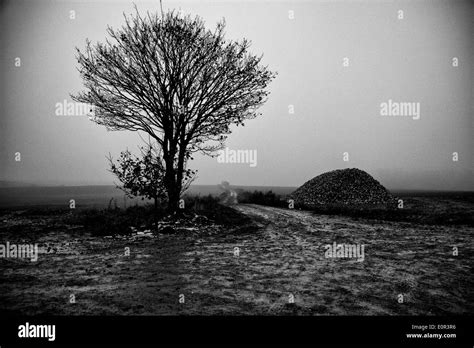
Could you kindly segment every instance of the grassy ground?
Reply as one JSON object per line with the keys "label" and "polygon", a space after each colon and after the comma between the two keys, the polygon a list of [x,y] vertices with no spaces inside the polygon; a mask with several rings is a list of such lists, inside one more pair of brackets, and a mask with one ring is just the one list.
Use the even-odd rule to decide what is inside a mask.
{"label": "grassy ground", "polygon": [[[189,315],[253,315],[257,314],[338,315],[472,314],[474,310],[472,302],[474,285],[471,268],[474,257],[473,228],[466,225],[426,224],[421,221],[395,221],[327,214],[252,205],[240,205],[233,208],[221,206],[214,200],[207,201],[189,201],[183,219],[165,220],[160,226],[173,226],[174,233],[141,233],[153,224],[149,208],[90,210],[37,209],[0,211],[0,243],[39,243],[38,262],[15,259],[0,259],[0,315],[39,314],[80,315],[182,314]],[[365,261],[324,258],[324,245],[334,243],[365,243]],[[452,211],[473,208],[466,200],[440,200],[430,197],[414,197],[414,201],[431,210]],[[453,256],[453,245],[459,249],[459,255]],[[294,304],[289,303],[290,293],[296,299]],[[397,302],[400,294],[404,295],[404,303]],[[185,303],[180,303],[180,295],[184,295]],[[70,303],[71,295],[75,296],[75,303]]]}
{"label": "grassy ground", "polygon": [[[474,226],[474,193],[470,192],[433,192],[429,193],[425,192],[416,193],[412,192],[393,192],[399,205],[397,207],[387,208],[330,206],[326,205],[313,209],[306,209],[305,207],[296,205],[295,208],[300,209],[311,210],[317,215],[323,214],[326,215],[349,216],[355,219],[366,219],[388,221],[401,221],[434,225],[457,225]],[[275,194],[271,191],[265,193],[258,191],[251,192],[243,191],[239,195],[239,202],[243,203],[256,204],[267,206],[285,208],[289,206],[287,197]]]}

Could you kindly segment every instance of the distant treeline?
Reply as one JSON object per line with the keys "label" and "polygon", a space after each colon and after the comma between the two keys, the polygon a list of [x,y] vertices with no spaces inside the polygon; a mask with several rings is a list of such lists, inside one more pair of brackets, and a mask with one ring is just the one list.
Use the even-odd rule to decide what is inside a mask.
{"label": "distant treeline", "polygon": [[288,207],[287,197],[275,193],[271,190],[266,192],[258,191],[256,190],[252,192],[241,190],[237,190],[238,196],[237,198],[239,203],[256,204],[277,207]]}

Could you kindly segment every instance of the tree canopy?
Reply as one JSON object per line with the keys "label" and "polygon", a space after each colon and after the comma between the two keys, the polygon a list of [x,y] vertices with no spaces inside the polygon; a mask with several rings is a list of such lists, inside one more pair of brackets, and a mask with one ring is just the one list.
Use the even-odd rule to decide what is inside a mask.
{"label": "tree canopy", "polygon": [[220,21],[214,31],[206,29],[203,19],[170,11],[162,15],[149,13],[142,17],[137,10],[133,16],[124,15],[125,23],[120,29],[107,28],[108,38],[102,43],[93,44],[87,39],[85,51],[77,50],[79,69],[86,90],[73,96],[74,100],[93,105],[94,113],[93,120],[111,130],[145,131],[162,148],[166,169],[165,181],[171,206],[176,206],[181,188],[187,160],[197,151],[210,155],[222,147],[232,125],[243,125],[244,121],[259,115],[258,109],[266,100],[268,95],[267,86],[276,74],[261,64],[262,56],[255,56],[249,52],[250,42],[245,39],[237,42],[225,40],[225,20]]}

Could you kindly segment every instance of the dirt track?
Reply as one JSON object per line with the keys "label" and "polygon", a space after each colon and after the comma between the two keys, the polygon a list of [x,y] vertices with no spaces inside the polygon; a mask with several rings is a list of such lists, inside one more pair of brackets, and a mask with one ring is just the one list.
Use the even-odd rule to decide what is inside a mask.
{"label": "dirt track", "polygon": [[[35,263],[17,260],[0,259],[0,312],[7,314],[120,314],[186,314],[277,315],[286,314],[333,315],[472,314],[474,310],[472,302],[474,285],[471,268],[474,255],[473,228],[464,227],[428,226],[394,222],[360,222],[347,217],[328,216],[253,205],[239,205],[237,209],[254,218],[260,227],[257,231],[242,230],[238,233],[217,228],[177,235],[137,236],[130,238],[110,238],[78,235],[73,226],[56,225],[47,233],[38,233],[36,241],[40,246],[39,260]],[[361,263],[354,259],[325,259],[324,245],[334,243],[365,244],[365,259]],[[2,216],[2,221],[39,225],[37,221],[16,221],[11,217]],[[19,235],[1,234],[2,239],[20,243]],[[459,256],[452,256],[452,246],[458,246]],[[130,247],[130,256],[124,256],[124,247]],[[70,293],[75,295],[76,303],[69,303]],[[295,303],[289,304],[289,294],[294,295]],[[398,303],[398,294],[403,294],[404,303]],[[184,303],[179,303],[180,294],[184,294]],[[239,247],[239,256],[234,255],[235,247]]]}

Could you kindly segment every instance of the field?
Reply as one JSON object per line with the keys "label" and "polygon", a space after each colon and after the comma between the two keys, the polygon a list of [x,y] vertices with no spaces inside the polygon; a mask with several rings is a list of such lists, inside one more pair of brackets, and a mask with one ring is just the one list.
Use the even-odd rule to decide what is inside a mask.
{"label": "field", "polygon": [[[184,228],[173,234],[138,232],[122,235],[96,235],[72,218],[75,213],[59,208],[41,209],[28,207],[21,209],[3,208],[0,212],[0,243],[39,243],[38,261],[2,258],[0,262],[0,315],[83,315],[376,315],[420,315],[473,314],[474,283],[472,268],[474,256],[473,225],[459,220],[437,222],[430,217],[441,213],[455,217],[474,212],[473,194],[403,194],[409,209],[416,207],[417,217],[399,222],[393,217],[384,220],[371,216],[347,216],[334,213],[327,214],[248,204],[240,204],[221,213],[231,215],[227,222],[210,222],[197,228]],[[354,259],[325,259],[324,246],[335,243],[365,244],[365,259],[361,262]],[[458,255],[453,254],[453,247],[457,247]],[[76,303],[70,303],[72,294]]]}
{"label": "field", "polygon": [[[68,207],[70,199],[74,199],[77,207],[90,207],[101,208],[106,207],[110,204],[121,207],[146,203],[137,198],[131,199],[124,196],[124,192],[112,185],[95,185],[93,186],[54,186],[48,187],[42,186],[20,187],[0,187],[0,208],[15,208],[22,209],[26,207],[44,206],[55,207]],[[222,192],[217,185],[192,185],[187,192],[191,195],[217,195]],[[258,190],[272,190],[280,195],[288,194],[295,189],[292,187],[271,187],[245,186],[244,189],[249,191]],[[236,185],[235,189],[240,188]]]}

